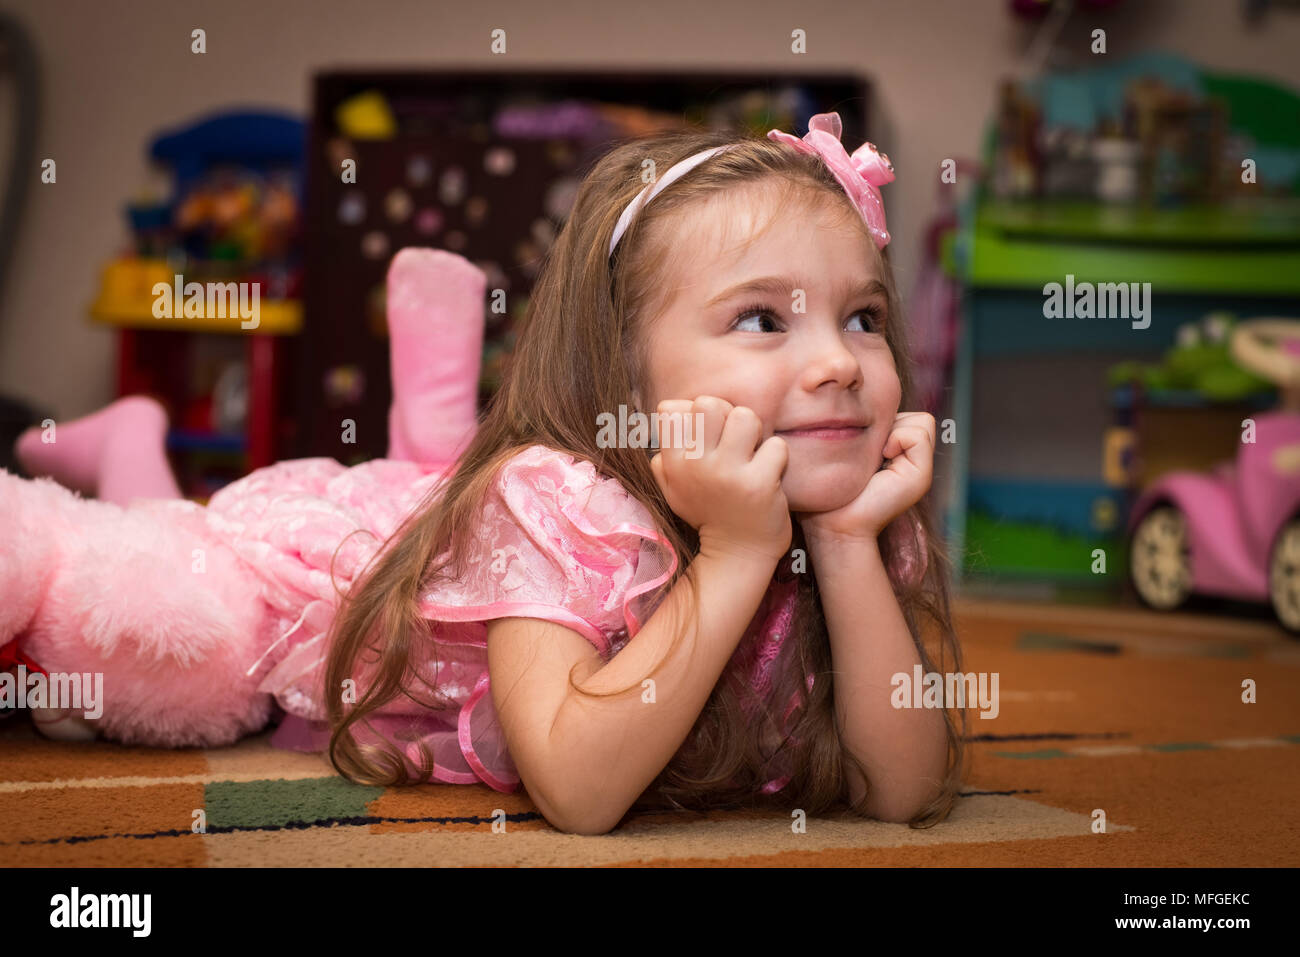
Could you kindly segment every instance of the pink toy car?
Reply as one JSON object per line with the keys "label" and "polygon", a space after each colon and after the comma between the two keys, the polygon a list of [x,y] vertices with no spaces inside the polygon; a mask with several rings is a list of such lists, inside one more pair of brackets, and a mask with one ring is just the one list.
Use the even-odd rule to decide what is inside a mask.
{"label": "pink toy car", "polygon": [[1300,634],[1300,320],[1267,318],[1240,322],[1234,330],[1230,348],[1237,363],[1279,385],[1280,408],[1254,417],[1253,442],[1246,426],[1236,463],[1223,462],[1210,473],[1174,472],[1163,476],[1141,494],[1130,515],[1130,576],[1140,598],[1153,609],[1170,610],[1181,606],[1193,592],[1249,601],[1270,602],[1281,625],[1292,633]]}

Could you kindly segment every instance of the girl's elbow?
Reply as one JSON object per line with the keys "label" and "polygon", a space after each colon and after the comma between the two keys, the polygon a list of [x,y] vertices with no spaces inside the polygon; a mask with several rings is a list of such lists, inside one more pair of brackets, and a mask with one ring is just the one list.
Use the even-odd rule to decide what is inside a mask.
{"label": "girl's elbow", "polygon": [[583,820],[573,824],[559,824],[551,822],[556,829],[571,834],[583,836],[602,836],[611,832],[615,826],[603,822]]}
{"label": "girl's elbow", "polygon": [[548,823],[557,830],[567,833],[586,836],[596,836],[610,833],[622,818],[612,818],[606,809],[591,806],[590,802],[577,797],[561,796],[552,801],[530,792],[530,796]]}
{"label": "girl's elbow", "polygon": [[933,785],[907,792],[883,793],[880,788],[873,788],[864,810],[873,819],[883,822],[905,824],[909,823],[924,811],[937,799],[942,789]]}
{"label": "girl's elbow", "polygon": [[608,817],[588,812],[567,813],[563,811],[549,813],[543,812],[549,824],[557,830],[567,833],[585,836],[598,836],[608,834],[618,823],[617,819],[611,822]]}
{"label": "girl's elbow", "polygon": [[929,812],[944,793],[943,786],[934,784],[927,784],[927,786],[911,795],[908,800],[902,802],[894,808],[891,820],[897,823],[908,823],[925,813]]}
{"label": "girl's elbow", "polygon": [[903,805],[885,805],[872,812],[871,816],[875,819],[885,823],[905,824],[910,822],[920,810],[920,804],[914,807]]}

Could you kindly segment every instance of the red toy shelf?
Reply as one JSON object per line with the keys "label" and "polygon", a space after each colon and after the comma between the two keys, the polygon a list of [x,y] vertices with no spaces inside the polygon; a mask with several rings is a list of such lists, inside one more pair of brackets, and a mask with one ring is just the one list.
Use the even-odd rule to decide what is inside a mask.
{"label": "red toy shelf", "polygon": [[[295,337],[302,327],[301,304],[296,300],[267,300],[260,305],[257,328],[243,329],[239,316],[173,318],[155,317],[150,299],[106,282],[90,311],[93,321],[117,330],[117,395],[148,394],[165,404],[172,424],[167,437],[168,454],[185,495],[204,501],[222,484],[277,461],[279,449],[294,436],[295,423],[284,416],[287,370]],[[242,362],[247,370],[247,410],[242,431],[218,428],[213,414],[212,369]],[[142,270],[143,262],[118,261],[105,270]],[[135,286],[138,293],[150,287],[145,284]]]}

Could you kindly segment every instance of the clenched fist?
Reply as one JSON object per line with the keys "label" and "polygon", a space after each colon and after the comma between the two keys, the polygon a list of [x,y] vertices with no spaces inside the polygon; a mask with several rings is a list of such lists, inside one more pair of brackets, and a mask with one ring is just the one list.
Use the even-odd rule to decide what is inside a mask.
{"label": "clenched fist", "polygon": [[789,458],[786,440],[774,435],[759,444],[764,429],[761,420],[753,410],[713,396],[700,396],[694,400],[664,400],[657,405],[661,421],[677,412],[701,424],[698,445],[689,457],[675,428],[660,436],[660,450],[651,460],[652,471],[672,511],[698,531],[702,554],[722,554],[777,563],[786,553],[792,539],[792,524],[781,480]]}

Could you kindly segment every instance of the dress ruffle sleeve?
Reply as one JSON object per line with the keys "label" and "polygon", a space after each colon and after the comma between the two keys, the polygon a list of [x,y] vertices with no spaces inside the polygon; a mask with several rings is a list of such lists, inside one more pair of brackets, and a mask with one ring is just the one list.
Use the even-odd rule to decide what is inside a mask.
{"label": "dress ruffle sleeve", "polygon": [[647,510],[616,481],[598,476],[592,464],[542,446],[532,446],[507,462],[483,507],[481,528],[459,580],[439,583],[424,593],[420,609],[428,619],[447,622],[482,621],[504,617],[530,617],[551,620],[579,632],[606,658],[636,634],[653,609],[649,604],[654,592],[676,571],[677,560],[668,541],[655,528]]}
{"label": "dress ruffle sleeve", "polygon": [[493,707],[486,654],[486,621],[504,617],[527,617],[552,621],[578,632],[607,660],[635,636],[653,611],[654,592],[676,571],[677,559],[668,541],[655,528],[648,511],[616,481],[599,476],[592,464],[542,446],[531,446],[505,463],[481,509],[481,527],[459,576],[432,584],[422,595],[420,609],[426,619],[439,623],[440,636],[461,642],[458,658],[478,673],[457,718],[457,743],[473,777],[499,790],[513,790],[519,781]]}

